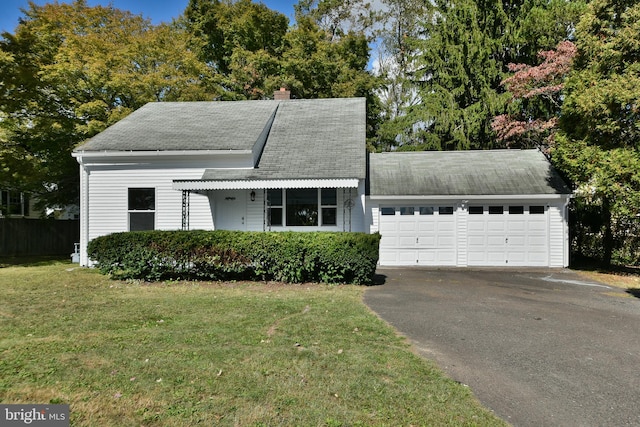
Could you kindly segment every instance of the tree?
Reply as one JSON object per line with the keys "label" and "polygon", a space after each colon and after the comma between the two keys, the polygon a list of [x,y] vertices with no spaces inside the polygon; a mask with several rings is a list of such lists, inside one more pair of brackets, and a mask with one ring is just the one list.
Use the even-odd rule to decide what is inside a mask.
{"label": "tree", "polygon": [[[420,33],[410,41],[416,53],[415,70],[412,77],[421,102],[410,106],[399,117],[406,134],[399,139],[409,148],[428,149],[450,149],[491,148],[496,146],[495,136],[491,127],[492,117],[505,112],[509,97],[500,84],[508,72],[507,63],[522,63],[533,64],[536,60],[535,52],[551,48],[573,31],[571,24],[574,6],[563,0],[502,1],[498,0],[462,0],[454,1],[436,0],[431,3],[432,11],[424,16],[420,26]],[[533,34],[531,22],[541,16],[552,17],[558,21],[545,22],[539,37],[529,39],[524,36]]]}
{"label": "tree", "polygon": [[296,15],[296,21],[299,22],[304,18],[309,18],[318,25],[320,29],[328,34],[330,41],[336,40],[350,33],[355,33],[365,35],[368,39],[373,37],[373,29],[380,18],[379,13],[373,9],[370,2],[362,0],[300,0],[294,7]]}
{"label": "tree", "polygon": [[564,86],[564,80],[571,69],[571,64],[577,52],[575,44],[569,41],[563,41],[557,45],[556,49],[547,51],[541,51],[538,55],[542,60],[541,64],[533,66],[525,64],[509,64],[509,68],[514,74],[501,82],[512,96],[510,101],[512,113],[496,116],[492,121],[491,125],[499,141],[510,147],[526,148],[539,147],[547,147],[552,140],[559,116],[562,103],[562,90]]}
{"label": "tree", "polygon": [[185,27],[192,37],[192,44],[198,53],[201,60],[210,66],[214,75],[225,77],[231,73],[234,51],[239,50],[249,53],[257,53],[274,57],[278,57],[288,26],[288,18],[279,12],[271,10],[261,3],[255,3],[250,0],[190,0],[188,5],[184,12]]}
{"label": "tree", "polygon": [[377,149],[388,150],[394,147],[411,145],[413,124],[407,117],[407,112],[419,104],[420,100],[415,82],[415,72],[417,68],[415,59],[417,52],[414,41],[420,36],[419,22],[433,12],[428,3],[412,0],[383,0],[385,7],[385,12],[382,19],[382,28],[379,32],[379,39],[378,58],[375,65],[377,74],[386,80],[376,92],[381,104],[381,117],[382,121],[378,134]]}
{"label": "tree", "polygon": [[[570,75],[565,86],[566,96],[563,106],[560,127],[552,153],[555,164],[577,185],[578,196],[587,206],[597,206],[600,213],[599,235],[602,261],[607,264],[611,263],[615,250],[628,248],[628,234],[638,234],[639,228],[637,219],[640,212],[640,119],[640,2],[628,0],[593,0],[576,29],[576,42],[578,49],[573,71]],[[637,252],[630,261],[638,262]]]}
{"label": "tree", "polygon": [[[273,92],[283,86],[289,89],[293,98],[317,98],[362,96],[368,98],[368,104],[370,137],[375,125],[377,103],[373,95],[373,90],[379,82],[367,71],[369,56],[368,39],[364,32],[344,27],[339,30],[320,27],[317,21],[327,9],[320,13],[315,7],[315,3],[309,2],[297,6],[297,23],[289,28],[285,16],[247,0],[241,0],[235,3],[216,0],[191,0],[185,12],[185,26],[191,33],[202,59],[209,65],[211,79],[220,83],[224,91],[219,99],[270,99]],[[319,7],[335,6],[346,13],[337,3],[321,2]],[[256,45],[255,38],[263,41]]]}
{"label": "tree", "polygon": [[2,186],[35,193],[41,202],[53,206],[75,203],[78,193],[77,164],[70,154],[75,145],[97,133],[148,101],[205,99],[210,97],[201,78],[206,69],[187,48],[187,35],[179,29],[166,26],[155,27],[142,17],[110,7],[88,7],[85,0],[78,0],[71,4],[50,4],[39,6],[31,3],[14,34],[4,33],[0,42],[0,111],[3,116],[0,125],[4,132],[0,156],[3,164]]}

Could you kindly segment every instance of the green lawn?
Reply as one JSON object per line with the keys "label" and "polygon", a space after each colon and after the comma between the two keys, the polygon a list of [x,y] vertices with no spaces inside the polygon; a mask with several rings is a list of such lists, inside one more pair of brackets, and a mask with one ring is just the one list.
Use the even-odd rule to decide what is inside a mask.
{"label": "green lawn", "polygon": [[75,426],[140,426],[234,425],[243,426],[377,426],[498,425],[502,423],[479,405],[468,388],[447,378],[431,363],[415,355],[406,341],[368,310],[362,302],[363,286],[291,285],[256,283],[172,283],[152,284],[112,281],[93,270],[83,269],[69,263],[51,262],[26,266],[3,266],[0,270],[0,403],[68,403],[71,407],[71,423]]}

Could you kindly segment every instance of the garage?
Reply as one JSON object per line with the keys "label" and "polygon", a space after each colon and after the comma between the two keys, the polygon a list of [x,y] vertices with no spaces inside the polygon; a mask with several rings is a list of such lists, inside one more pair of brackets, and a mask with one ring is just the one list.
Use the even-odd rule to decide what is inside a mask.
{"label": "garage", "polygon": [[535,150],[489,150],[483,151],[378,153],[370,155],[370,177],[368,198],[370,231],[381,233],[379,264],[384,266],[405,265],[440,266],[519,266],[564,267],[568,265],[568,203],[572,193],[542,152]]}
{"label": "garage", "polygon": [[456,266],[456,240],[455,219],[453,206],[385,206],[380,208],[380,232],[382,236],[380,244],[380,264],[385,265],[403,265]]}
{"label": "garage", "polygon": [[524,266],[548,266],[549,245],[546,207],[542,205],[525,205],[521,204],[499,205],[470,205],[468,209],[467,224],[467,265],[472,266],[496,266],[501,265]]}

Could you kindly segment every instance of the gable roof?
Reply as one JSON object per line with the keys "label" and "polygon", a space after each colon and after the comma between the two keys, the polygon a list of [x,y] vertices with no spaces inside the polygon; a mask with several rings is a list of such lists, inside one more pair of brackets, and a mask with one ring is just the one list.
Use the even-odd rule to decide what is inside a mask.
{"label": "gable roof", "polygon": [[148,103],[78,147],[75,151],[151,151],[206,150],[251,150],[279,104],[273,101],[238,101],[236,102],[158,102]]}
{"label": "gable roof", "polygon": [[370,196],[387,196],[418,195],[424,196],[475,195],[567,195],[573,193],[540,150],[503,150],[428,152],[399,152],[370,154]]}
{"label": "gable roof", "polygon": [[361,98],[346,98],[344,99],[328,99],[283,101],[279,106],[259,163],[255,169],[230,171],[222,169],[212,169],[205,172],[202,180],[231,179],[313,179],[354,177],[362,179],[366,178],[366,136],[365,131],[366,119],[365,100]]}
{"label": "gable roof", "polygon": [[254,151],[258,160],[253,169],[208,169],[200,180],[240,180],[353,178],[364,179],[366,175],[366,106],[364,98],[313,99],[311,100],[196,102],[167,102],[147,104],[77,148],[75,153],[98,152],[174,151],[202,150]]}

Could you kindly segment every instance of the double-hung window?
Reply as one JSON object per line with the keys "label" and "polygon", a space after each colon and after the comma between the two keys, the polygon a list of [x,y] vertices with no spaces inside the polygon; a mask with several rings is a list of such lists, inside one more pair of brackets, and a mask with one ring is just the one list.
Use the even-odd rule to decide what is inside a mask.
{"label": "double-hung window", "polygon": [[155,227],[155,219],[156,201],[155,188],[128,188],[128,210],[129,230],[134,231],[153,230]]}
{"label": "double-hung window", "polygon": [[267,192],[267,210],[268,226],[283,226],[283,189],[268,189]]}
{"label": "double-hung window", "polygon": [[320,190],[321,208],[322,213],[321,216],[321,226],[333,226],[337,225],[337,190],[334,188],[324,188]]}

